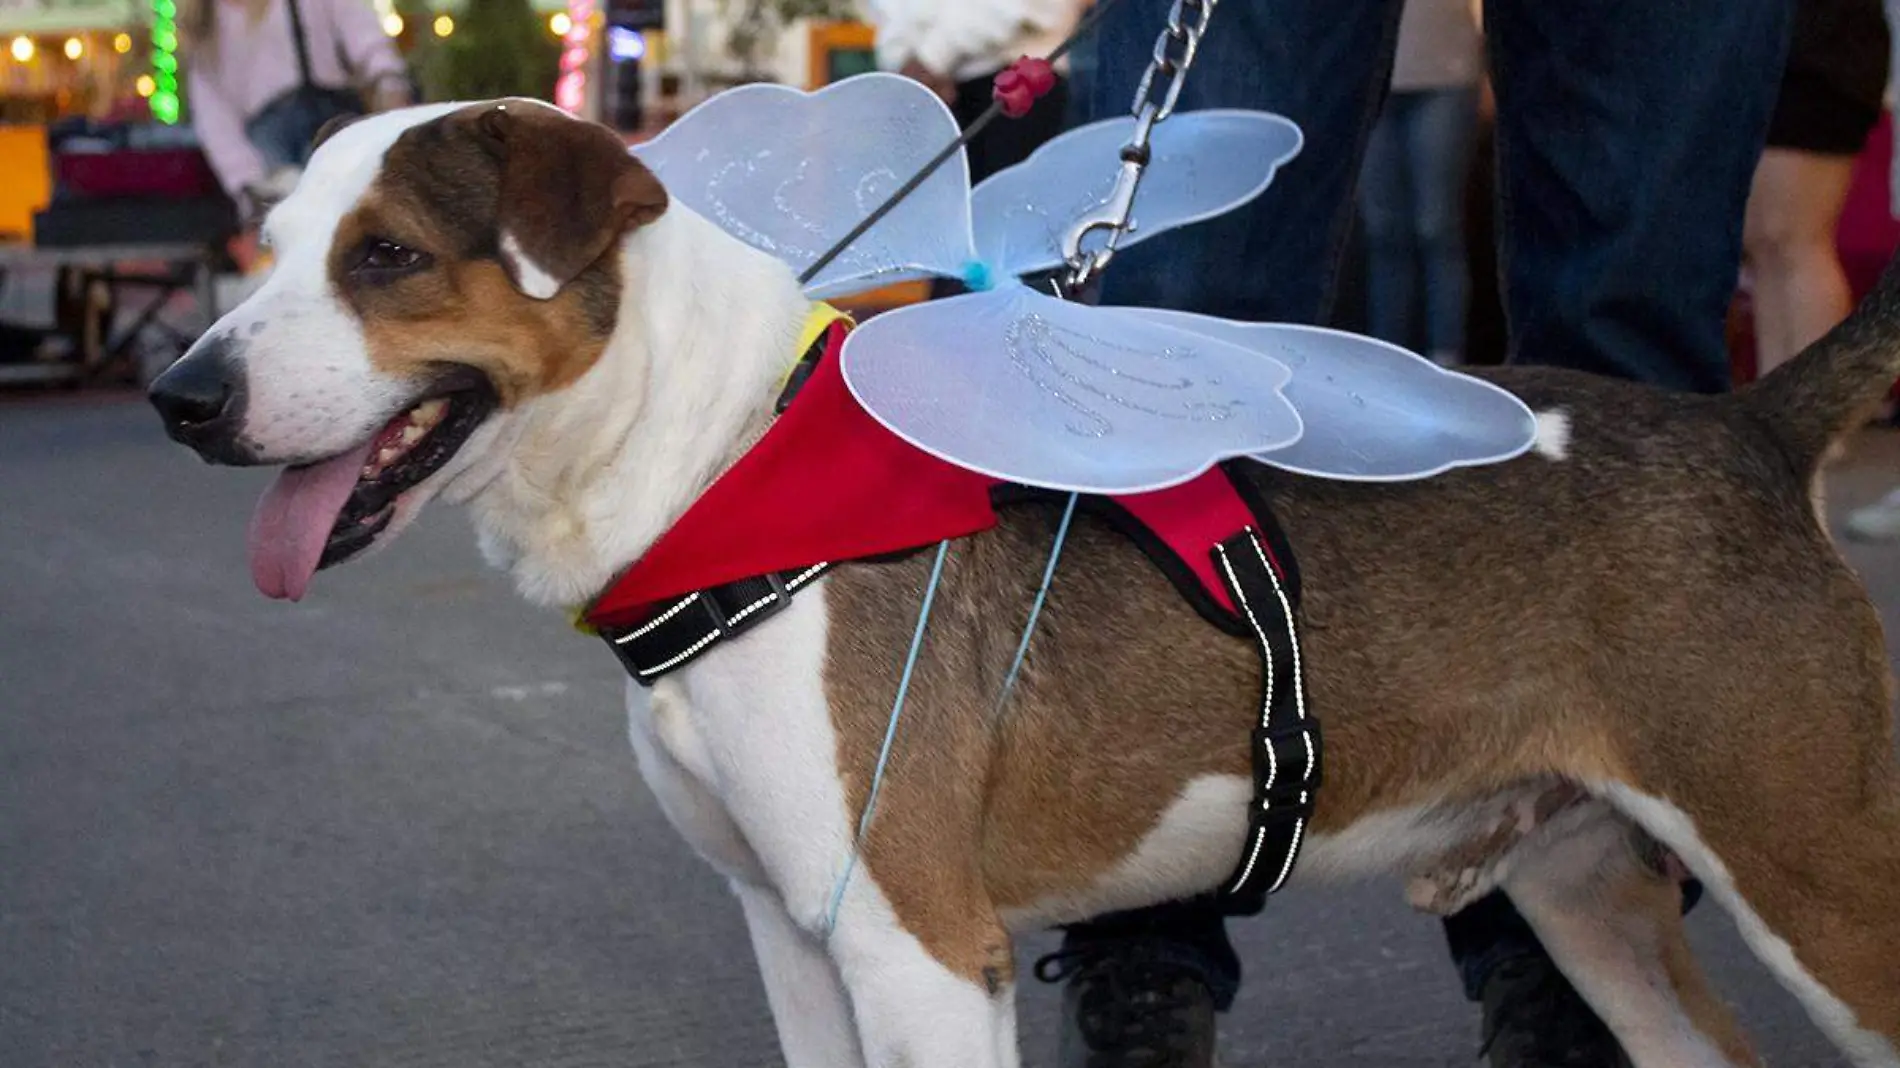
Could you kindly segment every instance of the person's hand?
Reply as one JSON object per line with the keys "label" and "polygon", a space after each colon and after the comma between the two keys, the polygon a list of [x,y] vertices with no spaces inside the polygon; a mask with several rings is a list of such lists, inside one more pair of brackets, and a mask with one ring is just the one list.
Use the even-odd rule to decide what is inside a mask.
{"label": "person's hand", "polygon": [[293,166],[283,166],[272,171],[264,177],[246,186],[240,199],[246,223],[254,224],[277,203],[288,197],[294,189],[301,175],[301,169]]}
{"label": "person's hand", "polygon": [[248,275],[258,263],[262,255],[256,228],[248,228],[231,238],[226,247],[227,251],[242,273]]}
{"label": "person's hand", "polygon": [[381,79],[373,86],[366,102],[372,112],[381,112],[409,106],[414,103],[411,91],[406,79],[392,76]]}
{"label": "person's hand", "polygon": [[933,71],[914,60],[910,60],[901,69],[899,73],[923,84],[937,95],[947,104],[954,104],[957,96],[957,82],[952,76]]}

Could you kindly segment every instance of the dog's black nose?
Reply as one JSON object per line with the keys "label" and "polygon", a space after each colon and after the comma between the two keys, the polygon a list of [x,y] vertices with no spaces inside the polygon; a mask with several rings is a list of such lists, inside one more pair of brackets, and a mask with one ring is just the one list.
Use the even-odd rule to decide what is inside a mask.
{"label": "dog's black nose", "polygon": [[233,461],[229,456],[242,415],[241,371],[231,355],[229,341],[223,337],[206,339],[154,381],[148,394],[170,437],[199,451],[207,460]]}

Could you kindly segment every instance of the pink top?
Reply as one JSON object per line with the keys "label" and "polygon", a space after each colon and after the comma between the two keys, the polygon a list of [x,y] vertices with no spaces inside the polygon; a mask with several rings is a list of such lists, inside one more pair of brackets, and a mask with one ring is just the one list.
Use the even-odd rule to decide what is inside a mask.
{"label": "pink top", "polygon": [[[265,164],[244,133],[244,124],[267,104],[299,83],[299,71],[286,0],[270,0],[262,18],[253,25],[247,13],[248,3],[213,0],[216,23],[213,47],[195,52],[187,61],[187,99],[193,124],[209,160],[225,189],[234,197],[265,176]],[[320,86],[368,91],[379,79],[404,73],[403,61],[366,0],[298,0],[313,79]]]}

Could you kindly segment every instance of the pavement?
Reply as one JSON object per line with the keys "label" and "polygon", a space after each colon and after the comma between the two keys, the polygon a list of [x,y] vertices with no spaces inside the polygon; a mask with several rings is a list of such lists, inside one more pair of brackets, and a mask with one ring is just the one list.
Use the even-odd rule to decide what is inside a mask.
{"label": "pavement", "polygon": [[[520,601],[479,562],[466,520],[449,508],[433,513],[382,556],[322,575],[303,605],[269,603],[252,591],[244,559],[244,524],[267,475],[208,468],[165,441],[137,397],[79,395],[0,403],[0,1068],[144,1066],[744,1066],[780,1063],[736,903],[674,835],[639,780],[625,741],[620,671],[602,648]],[[1346,888],[1293,889],[1234,930],[1251,977],[1223,1030],[1228,1065],[1460,1067],[1474,1062],[1478,1015],[1461,997],[1435,922],[1407,910],[1393,881]],[[1844,1064],[1746,951],[1715,907],[1691,917],[1702,958],[1774,1064],[1824,1068]],[[1833,479],[1835,511],[1869,500],[1900,477],[1900,436],[1870,432]],[[1054,991],[1025,981],[1022,1032],[1028,1064],[1049,1065],[1054,1050]],[[1849,548],[1885,610],[1900,610],[1900,547]]]}

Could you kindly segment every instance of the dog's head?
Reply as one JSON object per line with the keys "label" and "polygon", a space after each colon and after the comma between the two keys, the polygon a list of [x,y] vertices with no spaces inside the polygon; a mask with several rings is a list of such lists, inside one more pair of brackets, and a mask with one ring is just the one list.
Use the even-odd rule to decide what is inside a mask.
{"label": "dog's head", "polygon": [[260,504],[251,532],[252,575],[267,595],[298,598],[316,569],[348,559],[403,527],[429,498],[480,462],[514,408],[573,383],[594,364],[614,328],[622,283],[616,251],[624,234],[657,218],[668,204],[665,191],[613,132],[530,100],[411,108],[363,119],[322,137],[295,191],[269,214],[262,231],[276,264],[259,290],[216,323],[150,390],[169,434],[214,463],[288,466]]}

